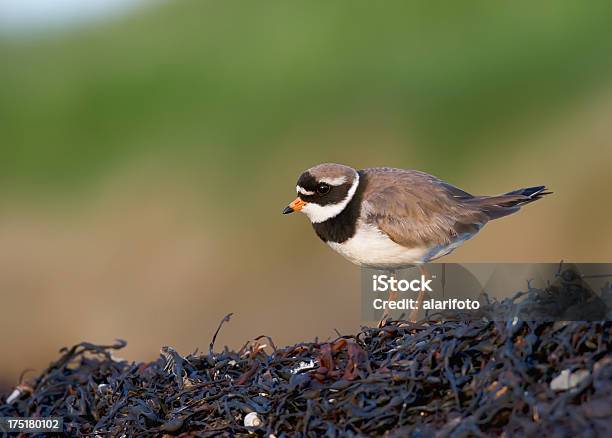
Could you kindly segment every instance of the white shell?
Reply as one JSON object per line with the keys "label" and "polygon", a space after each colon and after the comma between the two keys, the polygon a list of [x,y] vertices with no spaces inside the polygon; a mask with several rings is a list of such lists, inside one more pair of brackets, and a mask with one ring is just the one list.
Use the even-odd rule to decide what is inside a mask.
{"label": "white shell", "polygon": [[310,359],[309,362],[302,361],[295,367],[290,370],[291,374],[295,374],[303,370],[306,370],[311,369],[316,367],[316,365],[313,359]]}
{"label": "white shell", "polygon": [[13,390],[11,394],[7,397],[6,402],[7,404],[11,404],[15,401],[22,395],[23,391],[22,389],[18,387]]}
{"label": "white shell", "polygon": [[591,375],[588,370],[581,369],[576,371],[572,373],[569,369],[565,369],[557,376],[552,380],[550,384],[550,388],[555,391],[563,391],[577,387],[579,385]]}
{"label": "white shell", "polygon": [[263,423],[263,421],[256,412],[250,412],[245,416],[244,421],[244,426],[248,428],[256,428],[260,427]]}

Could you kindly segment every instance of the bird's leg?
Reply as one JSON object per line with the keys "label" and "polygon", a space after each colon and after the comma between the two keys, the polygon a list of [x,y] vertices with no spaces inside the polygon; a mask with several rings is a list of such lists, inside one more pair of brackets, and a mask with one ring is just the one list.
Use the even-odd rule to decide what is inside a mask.
{"label": "bird's leg", "polygon": [[[417,322],[419,313],[423,302],[425,293],[422,287],[418,294],[417,299],[417,308],[411,311],[409,317],[409,322]],[[427,270],[424,265],[418,265],[420,275],[424,278],[428,278],[429,274]]]}
{"label": "bird's leg", "polygon": [[[388,307],[386,307],[383,312],[381,319],[378,324],[379,328],[384,326],[386,321],[389,317],[390,315],[390,311]],[[389,289],[388,301],[395,301],[397,298],[397,291],[395,290]],[[391,277],[395,277],[397,271],[393,270],[389,270],[387,274]]]}

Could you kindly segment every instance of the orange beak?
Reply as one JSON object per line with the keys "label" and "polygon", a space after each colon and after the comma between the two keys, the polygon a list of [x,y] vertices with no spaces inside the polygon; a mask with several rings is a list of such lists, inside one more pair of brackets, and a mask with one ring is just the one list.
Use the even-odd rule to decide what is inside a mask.
{"label": "orange beak", "polygon": [[298,197],[286,207],[285,208],[282,212],[283,214],[287,214],[300,211],[307,203],[302,200]]}

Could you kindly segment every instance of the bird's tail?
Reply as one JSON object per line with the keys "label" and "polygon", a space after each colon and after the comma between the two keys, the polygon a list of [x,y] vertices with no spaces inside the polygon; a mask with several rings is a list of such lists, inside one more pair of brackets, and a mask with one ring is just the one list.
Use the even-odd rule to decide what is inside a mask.
{"label": "bird's tail", "polygon": [[472,205],[477,207],[483,212],[488,215],[491,220],[503,217],[519,211],[520,207],[529,203],[536,201],[544,196],[553,193],[546,190],[546,186],[536,186],[516,190],[501,195],[493,196],[477,196],[467,201]]}

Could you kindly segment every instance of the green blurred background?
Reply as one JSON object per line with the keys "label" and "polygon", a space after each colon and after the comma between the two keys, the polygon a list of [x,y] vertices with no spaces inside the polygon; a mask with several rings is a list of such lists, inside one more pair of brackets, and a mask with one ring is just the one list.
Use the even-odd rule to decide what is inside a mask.
{"label": "green blurred background", "polygon": [[120,337],[129,341],[126,358],[146,360],[156,356],[161,345],[172,345],[183,354],[206,347],[219,320],[229,311],[236,315],[223,330],[218,343],[236,346],[257,335],[269,334],[280,344],[354,331],[359,325],[359,271],[318,241],[305,217],[280,215],[282,209],[294,196],[295,181],[302,170],[320,162],[333,161],[359,167],[383,165],[426,170],[474,193],[493,194],[535,184],[548,184],[556,195],[492,225],[445,261],[608,261],[612,260],[611,196],[612,130],[612,2],[497,2],[237,1],[176,0],[149,4],[94,20],[56,24],[50,28],[10,28],[10,17],[0,20],[0,346],[0,382],[9,387],[25,367],[41,370],[61,347],[81,340],[108,342]]}

